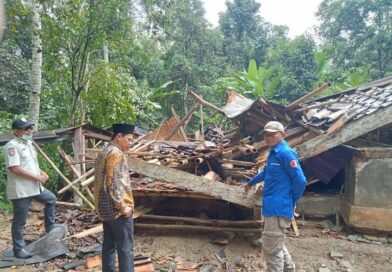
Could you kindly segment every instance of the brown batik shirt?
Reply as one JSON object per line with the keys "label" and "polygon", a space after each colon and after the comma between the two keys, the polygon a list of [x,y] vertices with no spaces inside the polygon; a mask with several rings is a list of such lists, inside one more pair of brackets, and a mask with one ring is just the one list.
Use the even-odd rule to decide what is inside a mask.
{"label": "brown batik shirt", "polygon": [[126,207],[134,207],[134,203],[126,157],[123,151],[118,146],[111,144],[99,154],[96,160],[94,194],[96,211],[100,219],[104,221],[109,221],[117,219],[119,216],[123,215],[123,212]]}

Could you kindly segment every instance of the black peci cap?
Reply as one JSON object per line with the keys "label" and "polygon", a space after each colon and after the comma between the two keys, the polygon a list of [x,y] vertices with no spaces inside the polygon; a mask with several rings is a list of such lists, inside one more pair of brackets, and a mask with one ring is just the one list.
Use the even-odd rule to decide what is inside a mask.
{"label": "black peci cap", "polygon": [[120,133],[125,134],[129,134],[134,133],[135,127],[134,125],[129,124],[117,123],[119,124],[114,124],[112,125],[113,133],[115,134]]}
{"label": "black peci cap", "polygon": [[12,125],[12,129],[25,129],[29,127],[33,127],[34,125],[34,124],[28,121],[24,118],[20,118],[22,119],[17,119],[13,121],[11,127]]}

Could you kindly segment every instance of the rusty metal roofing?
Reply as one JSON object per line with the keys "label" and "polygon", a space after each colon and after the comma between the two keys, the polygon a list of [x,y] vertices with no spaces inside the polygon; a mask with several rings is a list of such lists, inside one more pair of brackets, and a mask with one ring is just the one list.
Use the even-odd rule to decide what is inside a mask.
{"label": "rusty metal roofing", "polygon": [[388,107],[392,105],[392,77],[366,84],[351,90],[324,98],[302,104],[300,108],[292,112],[294,116],[305,124],[317,127],[325,128],[329,127],[343,117],[348,121],[356,120],[362,117],[373,113],[382,108]]}
{"label": "rusty metal roofing", "polygon": [[[148,140],[164,140],[166,137],[173,129],[175,127],[179,124],[175,117],[173,117],[163,122],[159,127],[152,130],[150,134],[144,139]],[[175,134],[170,138],[170,140],[175,141],[185,141],[184,137],[181,134],[179,130],[177,130]]]}

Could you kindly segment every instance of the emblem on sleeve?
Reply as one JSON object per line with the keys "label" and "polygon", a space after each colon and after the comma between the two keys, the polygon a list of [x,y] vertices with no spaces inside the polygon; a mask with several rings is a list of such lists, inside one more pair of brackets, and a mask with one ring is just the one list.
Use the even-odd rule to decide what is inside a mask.
{"label": "emblem on sleeve", "polygon": [[290,162],[290,166],[293,168],[297,167],[297,161],[295,160],[291,160]]}
{"label": "emblem on sleeve", "polygon": [[9,148],[7,151],[9,156],[14,156],[15,154],[15,148]]}

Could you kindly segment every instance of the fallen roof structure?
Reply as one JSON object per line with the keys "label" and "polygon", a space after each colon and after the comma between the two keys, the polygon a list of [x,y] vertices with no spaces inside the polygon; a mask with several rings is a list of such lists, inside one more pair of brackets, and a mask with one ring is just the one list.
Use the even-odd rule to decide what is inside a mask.
{"label": "fallen roof structure", "polygon": [[[362,190],[364,181],[359,175],[370,172],[374,174],[380,157],[384,160],[385,173],[392,170],[392,152],[386,152],[392,143],[391,138],[383,135],[392,135],[381,131],[390,131],[392,107],[392,77],[311,101],[312,95],[319,95],[327,88],[328,84],[322,86],[286,107],[262,100],[252,100],[234,92],[228,92],[226,105],[219,107],[204,100],[194,92],[188,93],[197,103],[222,115],[225,124],[231,123],[230,129],[220,124],[213,124],[191,135],[186,133],[186,126],[197,106],[193,106],[181,119],[173,109],[173,117],[164,122],[158,127],[138,138],[128,152],[135,197],[139,205],[155,207],[156,200],[174,199],[176,203],[173,212],[185,207],[184,201],[189,201],[189,209],[196,209],[207,201],[212,209],[239,209],[238,217],[229,224],[235,225],[238,220],[246,221],[250,227],[257,223],[260,216],[260,198],[251,193],[246,194],[242,186],[264,163],[268,155],[268,148],[262,139],[261,133],[264,126],[269,120],[280,120],[286,127],[286,141],[299,152],[302,165],[307,176],[309,187],[319,184],[331,184],[339,173],[346,172],[346,177],[339,185],[344,186],[344,197],[338,193],[321,197],[304,198],[299,205],[299,211],[305,213],[317,206],[316,202],[324,206],[332,205],[320,215],[332,215],[340,213],[347,223],[355,227],[392,231],[392,226],[381,221],[392,211],[392,200],[383,196],[392,193],[392,183],[386,179],[387,175],[371,181],[374,188],[384,189],[378,202],[364,197]],[[110,133],[87,124],[83,126],[49,132],[38,133],[34,138],[40,141],[66,139],[75,139],[73,158],[60,150],[61,157],[65,160],[74,176],[68,179],[58,169],[56,170],[67,185],[57,193],[61,194],[70,189],[83,199],[83,202],[93,209],[93,196],[91,191],[94,169],[91,163],[103,146],[97,143],[110,140]],[[366,198],[369,209],[365,214],[368,218],[374,210],[378,215],[376,222],[370,222],[358,215],[359,208]],[[363,172],[358,161],[366,162],[374,168]],[[255,232],[252,227],[241,231]],[[4,142],[8,139],[3,134],[0,138]],[[376,148],[377,151],[370,151],[369,147]],[[85,139],[91,139],[87,145]],[[385,164],[391,158],[391,163]],[[175,216],[180,214],[165,214]]]}

